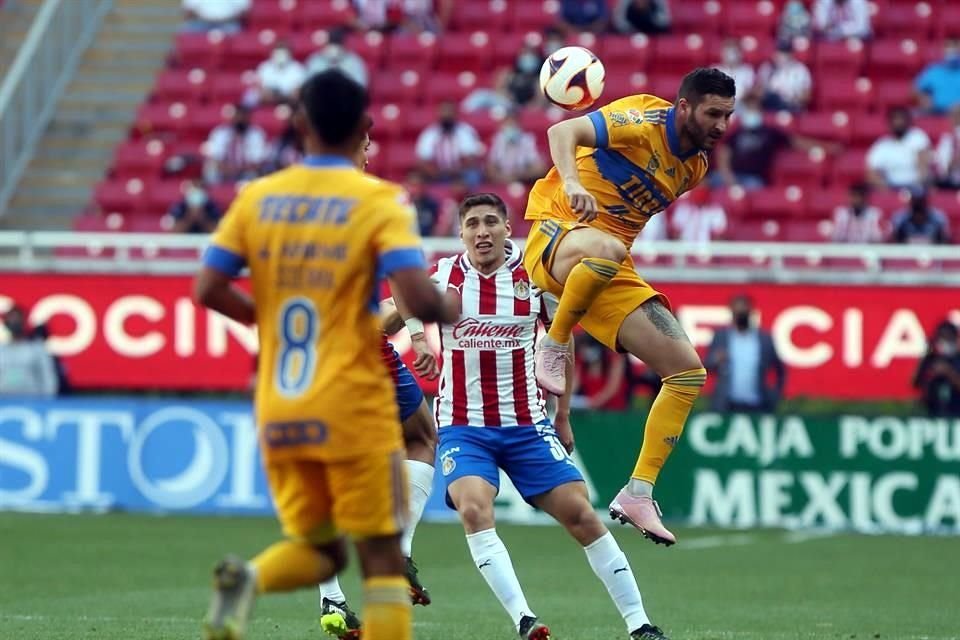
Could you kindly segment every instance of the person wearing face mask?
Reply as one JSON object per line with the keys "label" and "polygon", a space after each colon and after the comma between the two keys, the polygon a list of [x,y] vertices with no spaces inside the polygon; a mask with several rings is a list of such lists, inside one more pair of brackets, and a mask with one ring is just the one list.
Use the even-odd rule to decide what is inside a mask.
{"label": "person wearing face mask", "polygon": [[751,94],[756,81],[756,71],[751,64],[743,60],[743,54],[738,41],[734,38],[729,38],[724,42],[721,62],[714,67],[734,78],[738,91],[738,95],[742,97]]}
{"label": "person wearing face mask", "polygon": [[219,125],[211,133],[204,147],[205,158],[204,173],[204,180],[208,185],[254,178],[258,176],[268,158],[269,150],[265,133],[262,128],[250,122],[251,113],[248,107],[239,103],[234,106],[234,111],[230,122]]}
{"label": "person wearing face mask", "polygon": [[502,126],[493,138],[487,164],[487,175],[489,180],[495,183],[505,184],[513,182],[532,182],[542,176],[546,169],[543,157],[537,148],[534,135],[522,129],[512,113],[503,122]]}
{"label": "person wearing face mask", "polygon": [[811,34],[811,16],[807,9],[803,0],[790,0],[784,5],[779,24],[777,34],[778,41],[783,42],[790,42],[797,38],[808,38]]}
{"label": "person wearing face mask", "polygon": [[543,59],[537,47],[527,43],[521,50],[511,68],[505,70],[500,80],[501,92],[509,96],[514,106],[521,106],[533,103],[542,95],[539,89],[539,74]]}
{"label": "person wearing face mask", "polygon": [[212,233],[221,217],[221,212],[218,206],[208,195],[201,181],[197,180],[192,182],[184,191],[184,197],[171,208],[170,215],[175,222],[172,231],[178,233]]}
{"label": "person wearing face mask", "polygon": [[[716,384],[711,401],[713,410],[720,412],[774,412],[783,394],[786,378],[786,369],[777,352],[770,333],[753,324],[753,301],[747,294],[738,294],[731,299],[730,306],[732,326],[718,329],[709,348],[704,364],[715,378]],[[773,385],[768,382],[770,372],[774,377]]]}
{"label": "person wearing face mask", "polygon": [[780,151],[790,148],[808,151],[814,148],[821,148],[831,153],[837,153],[841,148],[836,144],[790,133],[765,121],[758,94],[754,93],[743,98],[737,112],[736,128],[717,149],[715,155],[716,169],[710,176],[710,185],[714,188],[737,185],[747,190],[762,188],[770,184],[773,166]]}
{"label": "person wearing face mask", "polygon": [[882,242],[883,238],[883,232],[881,228],[882,213],[877,207],[869,205],[867,198],[869,191],[869,185],[865,183],[858,183],[851,186],[849,190],[849,203],[845,206],[839,206],[834,210],[833,219],[834,226],[833,237],[833,242],[858,244]]}
{"label": "person wearing face mask", "polygon": [[764,89],[763,105],[766,110],[782,110],[797,112],[805,110],[811,96],[812,76],[808,68],[793,55],[793,45],[789,42],[780,42],[770,61],[761,66],[759,74],[760,84]]}
{"label": "person wearing face mask", "polygon": [[327,44],[320,50],[316,52],[307,60],[306,69],[307,75],[313,75],[331,69],[338,69],[363,87],[368,86],[368,72],[364,60],[357,54],[346,48],[346,30],[340,27],[330,30]]}
{"label": "person wearing face mask", "polygon": [[33,339],[28,329],[26,321],[26,312],[21,307],[14,305],[4,314],[3,321],[9,340],[0,346],[0,396],[29,396],[52,397],[57,395],[59,388],[57,369],[53,358],[47,351],[43,340]]}
{"label": "person wearing face mask", "polygon": [[658,34],[670,31],[671,21],[667,0],[620,0],[613,10],[612,22],[618,32],[627,34],[632,33]]}
{"label": "person wearing face mask", "polygon": [[866,157],[867,179],[873,186],[897,189],[903,188],[908,189],[920,187],[926,184],[929,178],[931,141],[923,130],[912,126],[912,116],[906,107],[894,107],[889,110],[888,117],[890,133],[878,139],[869,149]]}
{"label": "person wearing face mask", "polygon": [[444,102],[438,108],[438,121],[422,131],[416,142],[416,155],[420,165],[420,171],[429,181],[449,183],[463,183],[469,186],[474,186],[479,183],[482,177],[480,162],[484,149],[475,129],[467,123],[458,120],[456,103]]}
{"label": "person wearing face mask", "polygon": [[922,402],[931,417],[953,417],[960,416],[960,344],[958,344],[958,330],[955,324],[945,320],[938,327],[929,341],[929,348],[919,364],[913,380],[913,387],[920,391]]}
{"label": "person wearing face mask", "polygon": [[850,38],[866,39],[871,36],[870,10],[867,0],[817,0],[813,14],[813,27],[818,36],[827,40],[842,40]]}
{"label": "person wearing face mask", "polygon": [[294,98],[307,75],[305,67],[293,57],[290,46],[284,42],[279,42],[272,51],[270,57],[259,65],[256,71],[260,90],[260,101],[268,103],[278,103]]}
{"label": "person wearing face mask", "polygon": [[915,89],[918,102],[922,109],[928,112],[936,114],[947,114],[955,106],[960,105],[960,38],[950,38],[944,43],[944,60],[932,64],[922,71],[915,81]]}
{"label": "person wearing face mask", "polygon": [[892,241],[903,244],[946,244],[950,242],[947,218],[941,210],[929,206],[926,191],[922,189],[913,189],[911,193],[908,207],[893,216],[893,231],[891,237]]}

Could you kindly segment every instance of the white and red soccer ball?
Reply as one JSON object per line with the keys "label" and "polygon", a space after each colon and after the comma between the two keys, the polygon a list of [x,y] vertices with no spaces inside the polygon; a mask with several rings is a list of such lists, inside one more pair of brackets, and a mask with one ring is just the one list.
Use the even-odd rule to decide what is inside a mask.
{"label": "white and red soccer ball", "polygon": [[540,86],[546,98],[555,105],[568,110],[579,111],[588,108],[599,98],[604,88],[605,72],[602,62],[588,49],[577,46],[567,46],[559,49],[549,56],[543,64],[540,74]]}

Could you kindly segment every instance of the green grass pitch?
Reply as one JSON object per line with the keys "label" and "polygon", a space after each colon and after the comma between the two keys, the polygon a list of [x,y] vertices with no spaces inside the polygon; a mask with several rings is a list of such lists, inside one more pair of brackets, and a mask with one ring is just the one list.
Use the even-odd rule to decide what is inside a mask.
{"label": "green grass pitch", "polygon": [[[618,525],[614,530],[638,577],[649,613],[675,639],[803,640],[816,638],[833,639],[943,640],[960,637],[960,539],[846,535],[824,536],[776,531],[725,532],[712,530],[679,530],[680,544],[673,548],[657,547]],[[4,640],[174,640],[198,638],[199,621],[208,603],[209,570],[225,550],[250,555],[275,539],[279,531],[273,520],[257,518],[158,517],[127,515],[33,515],[0,513],[0,637]],[[601,584],[593,576],[581,550],[557,526],[500,526],[499,530],[510,551],[531,606],[552,628],[556,640],[606,640],[626,637],[625,630]],[[415,638],[430,640],[515,639],[508,620],[470,561],[461,529],[453,524],[423,524],[414,547],[423,580],[434,596],[433,606],[415,609]],[[315,591],[262,598],[249,637],[253,640],[321,640]],[[354,569],[343,580],[348,594],[360,593]]]}

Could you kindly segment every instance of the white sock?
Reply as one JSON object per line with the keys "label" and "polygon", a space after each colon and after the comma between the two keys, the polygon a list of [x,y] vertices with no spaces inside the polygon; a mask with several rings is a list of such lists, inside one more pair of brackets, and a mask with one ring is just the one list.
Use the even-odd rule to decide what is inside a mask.
{"label": "white sock", "polygon": [[631,478],[627,486],[627,490],[629,494],[635,497],[652,497],[654,485],[649,482],[635,478]]}
{"label": "white sock", "polygon": [[507,550],[494,529],[490,529],[466,535],[472,558],[491,589],[518,628],[522,617],[535,615],[527,603],[514,570]]}
{"label": "white sock", "polygon": [[591,568],[603,583],[621,615],[626,623],[629,633],[651,622],[644,609],[640,592],[635,578],[625,555],[619,547],[613,535],[608,531],[605,535],[584,548]]}
{"label": "white sock", "polygon": [[406,557],[412,556],[412,547],[415,530],[422,516],[427,502],[431,493],[434,475],[434,467],[430,464],[414,460],[406,460],[406,466],[409,484],[409,520],[407,526],[402,535],[400,540],[402,554]]}
{"label": "white sock", "polygon": [[337,576],[336,575],[324,582],[320,583],[319,587],[321,599],[325,598],[337,603],[342,603],[346,602],[346,597],[342,591]]}

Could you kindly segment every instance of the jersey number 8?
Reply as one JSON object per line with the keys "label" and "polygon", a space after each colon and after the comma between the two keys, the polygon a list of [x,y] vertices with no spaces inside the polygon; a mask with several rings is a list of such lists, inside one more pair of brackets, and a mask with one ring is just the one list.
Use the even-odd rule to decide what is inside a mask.
{"label": "jersey number 8", "polygon": [[316,351],[316,342],[319,332],[319,318],[312,300],[297,296],[286,301],[280,309],[279,318],[280,349],[277,362],[275,380],[276,386],[282,395],[289,397],[301,396],[309,387],[314,377],[317,362]]}

